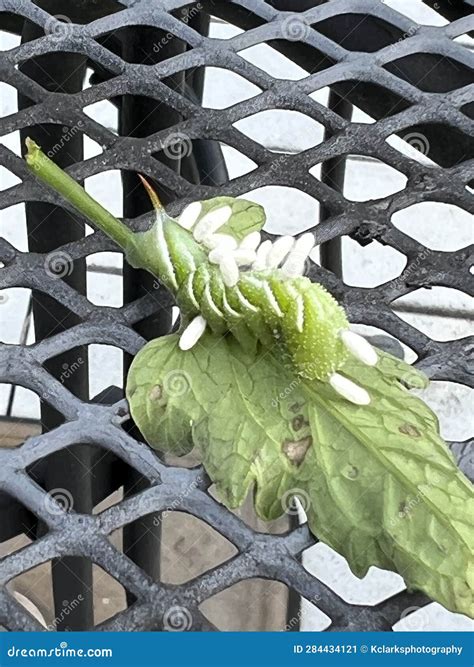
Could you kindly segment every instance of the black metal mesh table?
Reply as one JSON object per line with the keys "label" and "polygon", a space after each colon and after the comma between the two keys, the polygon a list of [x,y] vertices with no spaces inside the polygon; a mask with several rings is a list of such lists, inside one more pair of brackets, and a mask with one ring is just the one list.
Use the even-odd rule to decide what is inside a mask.
{"label": "black metal mesh table", "polygon": [[[22,45],[0,54],[0,78],[19,91],[19,112],[0,119],[1,135],[17,131],[34,137],[78,181],[114,168],[123,171],[124,215],[130,226],[147,226],[147,203],[137,186],[136,171],[153,178],[173,214],[189,202],[218,194],[239,195],[270,184],[303,190],[321,204],[321,220],[312,226],[321,250],[322,266],[311,265],[310,277],[324,284],[345,305],[351,321],[379,327],[407,345],[419,356],[416,365],[434,379],[473,385],[469,372],[472,338],[438,342],[396,316],[390,304],[420,287],[443,286],[469,293],[470,247],[451,252],[433,251],[393,226],[392,215],[417,203],[436,200],[472,211],[472,52],[456,39],[474,28],[468,2],[434,4],[451,21],[442,27],[421,26],[377,0],[340,0],[297,2],[246,0],[187,2],[180,0],[71,1],[64,17],[63,3],[0,0],[3,27],[22,36]],[[15,449],[0,449],[0,538],[5,540],[30,523],[38,537],[29,546],[0,560],[0,624],[11,630],[42,628],[9,593],[6,585],[23,572],[53,559],[59,565],[56,587],[68,585],[71,595],[85,589],[86,601],[69,619],[70,628],[92,627],[91,563],[96,563],[127,589],[130,607],[99,626],[103,630],[162,630],[171,609],[190,615],[192,630],[214,629],[198,607],[203,601],[240,581],[257,577],[283,582],[296,594],[312,601],[333,620],[329,630],[390,630],[402,610],[429,602],[422,595],[403,592],[375,606],[350,605],[302,567],[299,555],[315,542],[304,525],[280,536],[257,532],[218,503],[208,492],[209,482],[202,470],[167,466],[140,439],[127,420],[126,404],[114,388],[90,402],[87,387],[87,346],[94,343],[119,347],[129,360],[149,338],[171,330],[171,302],[150,278],[125,267],[123,308],[94,306],[85,296],[85,257],[117,248],[98,231],[84,237],[84,222],[33,178],[18,155],[0,145],[0,164],[22,181],[1,193],[2,209],[25,201],[30,252],[20,252],[5,240],[0,241],[0,288],[32,288],[37,344],[0,345],[0,382],[26,387],[41,397],[44,432]],[[180,586],[161,583],[154,550],[160,542],[151,517],[171,506],[210,525],[238,549],[236,556]],[[275,154],[234,127],[238,120],[269,109],[297,110],[325,126],[324,142],[296,154]],[[408,261],[400,276],[373,289],[346,286],[341,278],[339,241],[345,234],[363,245],[377,241],[405,255]],[[364,202],[349,201],[342,193],[345,156],[353,154],[376,158],[407,176],[406,188],[392,195]],[[260,88],[260,94],[224,109],[206,109],[201,105],[204,68],[213,66],[233,71]],[[308,71],[299,81],[279,80],[242,58],[240,51],[264,42]],[[233,146],[256,163],[254,171],[229,181],[218,145]],[[119,107],[119,136],[83,112],[86,106],[108,99]],[[243,31],[226,41],[207,37],[210,16],[238,25]],[[393,135],[412,140],[432,161],[428,165],[400,152],[385,140]],[[90,513],[98,501],[123,484],[126,498],[98,515]],[[75,500],[71,511],[62,511],[50,494],[60,486]],[[463,469],[473,477],[467,442],[452,445]],[[82,135],[87,135],[103,148],[99,155],[83,160]],[[108,540],[112,532],[125,527],[125,555]],[[371,115],[373,124],[351,122],[352,104]],[[328,106],[314,100],[309,94],[328,86],[331,90]],[[85,362],[68,378],[63,372],[79,355]],[[308,173],[319,162],[324,165],[319,180]],[[87,67],[94,71],[88,87],[82,87]],[[94,473],[77,479],[81,465]],[[60,606],[61,590],[55,590],[56,607]]]}

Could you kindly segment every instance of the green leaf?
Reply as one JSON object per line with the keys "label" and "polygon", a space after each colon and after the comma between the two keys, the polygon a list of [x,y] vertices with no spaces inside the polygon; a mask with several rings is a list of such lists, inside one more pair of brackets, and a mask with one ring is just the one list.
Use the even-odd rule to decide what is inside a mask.
{"label": "green leaf", "polygon": [[327,383],[302,381],[269,353],[245,353],[231,337],[220,338],[207,333],[190,352],[180,352],[175,335],[149,342],[132,363],[127,390],[132,415],[150,445],[162,451],[185,453],[195,444],[200,448],[203,462],[223,501],[230,507],[238,507],[253,486],[256,510],[263,519],[272,519],[292,509],[291,499],[295,494],[304,506],[312,532],[347,558],[353,572],[362,577],[371,565],[395,570],[403,576],[408,587],[422,590],[453,611],[473,615],[473,497],[470,483],[457,468],[449,450],[440,437],[436,416],[424,403],[409,392],[404,385],[420,386],[425,378],[407,364],[381,352],[377,367],[367,367],[350,358],[341,372],[368,389],[372,399],[369,406],[356,406],[341,398]]}
{"label": "green leaf", "polygon": [[458,469],[449,450],[440,437],[436,417],[424,403],[412,395],[397,381],[382,375],[380,368],[368,368],[350,360],[342,372],[368,389],[372,400],[369,406],[355,407],[336,397],[325,385],[313,386],[307,396],[311,403],[310,420],[315,444],[316,466],[322,474],[309,479],[308,492],[312,502],[308,517],[312,530],[347,558],[353,571],[363,577],[370,565],[393,569],[402,575],[409,588],[420,589],[452,610],[474,615],[472,555],[474,550],[474,503],[471,484]]}
{"label": "green leaf", "polygon": [[228,221],[218,229],[219,233],[229,234],[234,237],[237,241],[241,241],[245,236],[254,231],[260,231],[264,226],[266,219],[265,212],[262,206],[251,201],[225,196],[220,196],[207,200],[201,201],[202,209],[198,221],[206,214],[212,210],[227,205],[232,208],[232,215]]}
{"label": "green leaf", "polygon": [[195,443],[200,447],[206,469],[217,485],[221,497],[228,506],[237,507],[243,502],[252,484],[257,481],[256,509],[263,518],[270,519],[281,515],[285,508],[281,504],[282,489],[291,488],[297,467],[285,453],[286,448],[297,459],[290,446],[306,449],[310,432],[304,396],[300,393],[301,381],[287,371],[271,356],[257,356],[244,352],[234,339],[217,337],[207,333],[191,351],[184,353],[178,349],[178,335],[173,335],[151,341],[135,357],[128,376],[127,393],[132,416],[149,444],[162,452],[187,453]]}

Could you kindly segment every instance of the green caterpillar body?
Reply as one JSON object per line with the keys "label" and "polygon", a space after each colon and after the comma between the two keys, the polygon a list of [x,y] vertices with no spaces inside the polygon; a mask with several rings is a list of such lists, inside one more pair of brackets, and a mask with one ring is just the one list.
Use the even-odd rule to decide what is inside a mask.
{"label": "green caterpillar body", "polygon": [[200,314],[213,332],[223,335],[229,332],[247,349],[255,346],[257,341],[267,348],[276,348],[283,359],[292,363],[299,375],[309,379],[325,380],[342,366],[347,357],[347,352],[337,333],[349,327],[344,311],[324,288],[304,277],[288,278],[278,269],[260,271],[250,270],[242,271],[236,284],[230,287],[225,284],[219,268],[210,262],[207,249],[195,240],[192,234],[159,209],[157,213],[157,223],[148,231],[136,235],[135,246],[128,249],[127,258],[132,265],[139,265],[133,260],[140,247],[140,265],[144,262],[143,253],[148,251],[147,264],[156,276],[174,294],[185,323]]}

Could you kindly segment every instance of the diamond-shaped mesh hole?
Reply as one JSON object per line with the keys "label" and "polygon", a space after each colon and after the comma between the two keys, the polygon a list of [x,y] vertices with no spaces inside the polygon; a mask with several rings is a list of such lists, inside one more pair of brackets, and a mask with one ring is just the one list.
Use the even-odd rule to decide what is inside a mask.
{"label": "diamond-shaped mesh hole", "polygon": [[[404,189],[407,182],[407,177],[399,171],[376,159],[372,158],[367,159],[362,156],[354,155],[348,155],[347,160],[346,173],[344,185],[344,196],[351,201],[367,201],[387,197]],[[331,180],[331,173],[329,170],[328,175],[328,180],[329,186],[333,184]]]}
{"label": "diamond-shaped mesh hole", "polygon": [[[154,26],[139,25],[141,26],[127,25],[127,27],[117,29],[102,35],[97,39],[101,44],[114,53],[121,55],[126,62],[133,63],[138,63],[146,65],[153,65],[157,62],[157,57],[160,51],[167,50],[171,55],[180,52],[186,47],[186,42],[175,34],[173,30],[163,30]],[[133,41],[133,48],[128,48],[128,45]],[[138,39],[135,37],[139,35]]]}
{"label": "diamond-shaped mesh hole", "polygon": [[420,89],[428,92],[443,93],[472,83],[472,71],[459,61],[440,54],[432,53],[416,53],[390,62],[384,65],[385,69],[400,78],[413,83]]}
{"label": "diamond-shaped mesh hole", "polygon": [[[128,464],[104,448],[97,445],[74,444],[68,448],[39,459],[27,468],[28,475],[47,492],[43,499],[43,512],[53,516],[66,512],[92,513],[95,506],[102,502],[110,493],[117,491],[126,481],[137,477],[137,481],[130,489],[130,495],[149,486],[149,482],[138,476]],[[59,468],[64,471],[64,476],[60,482],[56,476],[51,476],[51,471]],[[85,494],[84,489],[92,488],[91,493]]]}
{"label": "diamond-shaped mesh hole", "polygon": [[[314,226],[318,219],[319,203],[305,192],[290,187],[270,185],[247,192],[243,196],[264,206],[266,214],[265,230],[275,234],[282,234],[285,229],[287,234],[295,234]],[[297,207],[300,215],[295,216],[294,211]],[[276,164],[275,170],[279,169]]]}
{"label": "diamond-shaped mesh hole", "polygon": [[200,609],[211,622],[219,629],[225,631],[257,631],[261,630],[274,631],[284,630],[287,622],[286,616],[288,600],[288,588],[280,582],[261,579],[250,579],[236,584],[210,598],[200,605]]}
{"label": "diamond-shaped mesh hole", "polygon": [[349,238],[344,238],[342,246],[343,259],[346,266],[345,275],[345,280],[348,285],[368,288],[375,287],[398,277],[407,264],[405,256],[393,248],[374,241],[364,247]]}
{"label": "diamond-shaped mesh hole", "polygon": [[208,108],[217,109],[223,109],[255,97],[261,93],[261,88],[246,79],[242,76],[228,69],[217,67],[205,67],[205,81],[203,97],[203,106]]}
{"label": "diamond-shaped mesh hole", "polygon": [[421,202],[396,212],[392,217],[392,221],[395,227],[418,241],[429,249],[424,251],[429,255],[431,250],[455,251],[461,248],[466,247],[472,242],[471,225],[471,217],[468,212],[450,203],[431,201],[429,202]]}
{"label": "diamond-shaped mesh hole", "polygon": [[[346,49],[350,51],[375,52],[399,40],[404,33],[391,24],[373,16],[355,13],[340,13],[340,14],[313,24],[314,28],[322,34],[337,42]],[[366,40],[367,31],[371,31],[371,40]]]}
{"label": "diamond-shaped mesh hole", "polygon": [[166,511],[161,514],[162,535],[161,572],[162,582],[174,584],[181,584],[226,561],[238,553],[236,548],[206,523],[181,512]]}
{"label": "diamond-shaped mesh hole", "polygon": [[93,599],[94,617],[94,624],[98,625],[112,618],[132,604],[136,599],[117,580],[99,566],[93,563],[93,587],[94,595]]}
{"label": "diamond-shaped mesh hole", "polygon": [[[350,96],[357,95],[359,102],[359,106],[363,108],[366,114],[370,112],[371,100],[378,99],[384,104],[384,117],[392,116],[397,114],[411,106],[411,102],[400,93],[391,89],[369,81],[363,81],[355,80],[343,81],[338,82],[338,92],[344,96]],[[365,118],[362,122],[375,122],[375,118],[370,119]]]}
{"label": "diamond-shaped mesh hole", "polygon": [[259,44],[239,51],[238,54],[248,62],[257,67],[276,79],[293,80],[297,81],[307,77],[308,73],[306,70],[295,63],[289,58],[267,44]]}
{"label": "diamond-shaped mesh hole", "polygon": [[323,140],[324,128],[321,124],[299,112],[288,110],[277,109],[263,111],[238,121],[233,124],[237,129],[273,152],[280,153],[298,153],[320,144]]}

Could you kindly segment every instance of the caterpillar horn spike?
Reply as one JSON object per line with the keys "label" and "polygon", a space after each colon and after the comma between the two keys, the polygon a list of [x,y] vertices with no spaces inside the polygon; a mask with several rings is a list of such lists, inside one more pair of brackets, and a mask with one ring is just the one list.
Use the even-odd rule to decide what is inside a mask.
{"label": "caterpillar horn spike", "polygon": [[138,173],[138,177],[139,177],[147,193],[154,208],[158,212],[164,212],[164,208],[156,192],[153,188],[148,180],[142,175]]}

